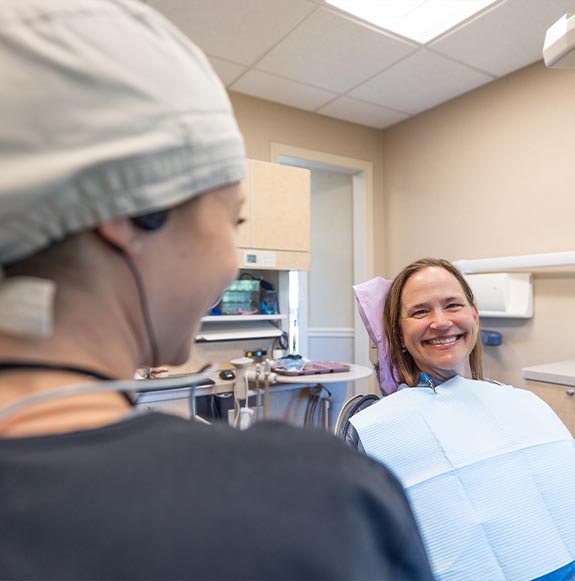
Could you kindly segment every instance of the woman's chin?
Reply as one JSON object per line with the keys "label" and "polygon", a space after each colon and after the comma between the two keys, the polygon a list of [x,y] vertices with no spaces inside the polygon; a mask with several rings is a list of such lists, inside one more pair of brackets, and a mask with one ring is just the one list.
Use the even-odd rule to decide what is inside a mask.
{"label": "woman's chin", "polygon": [[465,377],[466,375],[466,366],[459,364],[453,364],[453,362],[450,362],[443,365],[436,366],[430,374],[432,376],[442,380],[442,381],[446,381],[458,375]]}

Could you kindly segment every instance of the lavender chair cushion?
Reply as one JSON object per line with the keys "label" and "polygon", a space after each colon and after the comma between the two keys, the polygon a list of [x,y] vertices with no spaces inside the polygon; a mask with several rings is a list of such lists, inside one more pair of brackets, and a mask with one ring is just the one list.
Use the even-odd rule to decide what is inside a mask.
{"label": "lavender chair cushion", "polygon": [[371,340],[377,348],[379,367],[379,374],[378,378],[381,389],[384,395],[397,391],[398,384],[394,381],[388,357],[389,351],[383,328],[383,310],[386,297],[392,283],[392,281],[377,276],[369,281],[353,286],[354,293],[357,303],[359,312]]}

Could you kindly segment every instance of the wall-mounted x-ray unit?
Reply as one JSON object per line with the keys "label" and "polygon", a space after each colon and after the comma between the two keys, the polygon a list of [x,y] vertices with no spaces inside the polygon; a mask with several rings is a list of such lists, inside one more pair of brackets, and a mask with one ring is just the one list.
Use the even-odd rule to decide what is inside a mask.
{"label": "wall-mounted x-ray unit", "polygon": [[533,290],[532,275],[528,273],[493,273],[491,274],[470,274],[465,276],[474,294],[481,317],[514,318],[531,318],[533,314]]}

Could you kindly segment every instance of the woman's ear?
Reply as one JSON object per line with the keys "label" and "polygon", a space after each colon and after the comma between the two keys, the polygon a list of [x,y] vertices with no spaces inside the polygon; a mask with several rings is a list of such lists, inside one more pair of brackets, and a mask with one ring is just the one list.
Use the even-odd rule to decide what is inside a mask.
{"label": "woman's ear", "polygon": [[134,225],[130,219],[122,218],[118,218],[101,224],[95,229],[99,236],[112,245],[120,249],[128,254],[132,254],[137,253],[141,245],[141,241]]}

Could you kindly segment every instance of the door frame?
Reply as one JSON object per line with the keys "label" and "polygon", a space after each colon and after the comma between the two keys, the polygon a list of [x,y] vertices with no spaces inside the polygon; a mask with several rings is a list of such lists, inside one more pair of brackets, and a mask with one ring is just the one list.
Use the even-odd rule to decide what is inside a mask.
{"label": "door frame", "polygon": [[[290,161],[302,167],[328,170],[351,174],[353,191],[353,254],[354,258],[353,283],[358,284],[374,277],[373,192],[373,162],[356,159],[298,147],[272,141],[270,149],[270,158],[272,162],[280,163]],[[370,367],[369,352],[369,339],[357,308],[354,308],[354,326],[353,330],[355,362]],[[302,339],[301,347],[302,351],[307,351],[308,323],[307,319],[308,301],[308,271],[301,272],[302,289],[300,305],[301,309],[299,325]],[[364,385],[359,385],[355,387],[365,390]]]}

